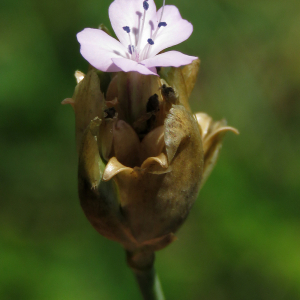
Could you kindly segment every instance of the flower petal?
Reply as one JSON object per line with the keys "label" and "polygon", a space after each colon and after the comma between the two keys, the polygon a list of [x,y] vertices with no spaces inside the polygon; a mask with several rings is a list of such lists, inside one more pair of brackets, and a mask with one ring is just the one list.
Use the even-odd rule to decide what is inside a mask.
{"label": "flower petal", "polygon": [[158,76],[156,72],[156,69],[152,68],[148,68],[141,64],[129,59],[119,57],[117,58],[112,58],[113,63],[123,71],[126,72],[135,71],[145,75],[156,75]]}
{"label": "flower petal", "polygon": [[126,57],[126,48],[119,42],[115,39],[110,36],[103,31],[98,29],[86,28],[77,34],[77,39],[81,46],[80,51],[83,57],[93,66],[101,71],[116,72],[121,70],[116,66],[114,64],[111,59],[115,57]]}
{"label": "flower petal", "polygon": [[[193,25],[189,22],[181,17],[180,13],[177,7],[172,5],[166,5],[164,8],[163,15],[161,21],[167,23],[167,26],[161,26],[158,30],[156,37],[154,39],[154,45],[150,46],[149,51],[147,57],[152,57],[164,49],[178,44],[184,41],[189,38],[192,33],[193,29]],[[160,8],[157,13],[157,20],[159,20],[162,12],[162,8]]]}
{"label": "flower petal", "polygon": [[[109,16],[113,29],[119,40],[126,48],[130,45],[130,42],[128,34],[122,27],[128,26],[130,29],[130,34],[132,43],[136,46],[138,37],[139,30],[142,26],[144,11],[143,4],[143,0],[116,0],[112,2],[109,8]],[[156,8],[155,4],[153,0],[147,0],[149,7],[145,15],[145,20],[143,33],[141,37],[141,49],[143,49],[143,46],[147,44],[147,39],[150,38],[157,22],[156,19]]]}
{"label": "flower petal", "polygon": [[143,64],[148,68],[156,66],[165,67],[170,67],[168,66],[177,67],[184,65],[190,64],[190,63],[198,58],[193,56],[189,56],[177,51],[170,51],[159,54],[151,58],[146,59],[141,62]]}

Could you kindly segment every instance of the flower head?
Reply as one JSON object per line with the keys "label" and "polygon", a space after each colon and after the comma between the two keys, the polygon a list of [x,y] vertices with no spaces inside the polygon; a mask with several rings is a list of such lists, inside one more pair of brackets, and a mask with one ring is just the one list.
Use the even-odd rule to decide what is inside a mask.
{"label": "flower head", "polygon": [[113,38],[101,29],[86,28],[77,34],[77,38],[81,46],[80,50],[83,57],[95,68],[105,72],[134,71],[147,75],[157,75],[156,67],[167,67],[171,66],[176,67],[189,64],[198,57],[189,56],[177,51],[171,51],[160,53],[164,49],[178,44],[186,40],[191,34],[193,30],[192,24],[182,18],[177,7],[170,5],[165,5],[165,0],[162,8],[157,11],[153,0],[116,0],[109,6],[109,17],[114,31],[119,41]]}
{"label": "flower head", "polygon": [[[103,30],[86,28],[76,36],[81,45],[81,54],[92,66],[86,75],[77,71],[75,75],[78,82],[73,97],[62,101],[72,105],[75,111],[76,139],[79,156],[78,167],[78,188],[81,205],[88,219],[97,231],[108,238],[119,242],[132,254],[156,251],[163,248],[174,240],[174,234],[185,220],[202,184],[208,176],[216,161],[224,133],[228,131],[237,132],[234,128],[226,126],[225,121],[215,122],[205,113],[192,114],[188,103],[188,99],[195,84],[200,62],[197,58],[174,51],[160,53],[164,49],[182,42],[191,35],[193,28],[189,22],[182,19],[177,8],[163,3],[163,7],[157,11],[153,0],[116,0],[110,5],[109,16],[114,30],[119,40],[114,39]],[[119,72],[112,76],[109,72]],[[161,77],[153,76],[158,72]]]}
{"label": "flower head", "polygon": [[238,132],[233,128],[225,125],[225,121],[214,122],[209,116],[203,113],[192,114],[188,103],[188,99],[195,84],[200,61],[195,59],[191,64],[181,68],[163,68],[158,72],[162,77],[142,75],[136,72],[118,72],[110,81],[107,87],[101,90],[101,81],[105,81],[105,76],[111,77],[108,73],[98,72],[92,67],[87,74],[76,72],[77,84],[73,98],[64,100],[63,103],[71,103],[75,111],[77,149],[79,153],[78,182],[81,205],[87,217],[96,230],[104,236],[122,244],[126,250],[132,253],[151,252],[164,248],[175,239],[174,235],[186,218],[201,186],[208,176],[216,162],[224,134],[229,131]]}

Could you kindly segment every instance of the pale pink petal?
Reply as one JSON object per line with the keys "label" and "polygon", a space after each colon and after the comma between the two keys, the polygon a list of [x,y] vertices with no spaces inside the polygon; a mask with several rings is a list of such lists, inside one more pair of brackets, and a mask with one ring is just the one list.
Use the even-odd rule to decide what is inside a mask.
{"label": "pale pink petal", "polygon": [[112,60],[116,66],[118,66],[122,71],[126,72],[135,71],[145,75],[157,75],[156,70],[157,69],[152,68],[148,68],[141,64],[129,59],[121,58],[113,58]]}
{"label": "pale pink petal", "polygon": [[[109,8],[109,16],[111,23],[113,29],[120,42],[128,49],[130,42],[128,34],[122,27],[128,26],[130,28],[131,32],[130,32],[132,44],[135,46],[137,45],[138,29],[142,27],[141,25],[143,21],[144,10],[143,5],[143,0],[116,0],[112,2]],[[151,33],[154,29],[156,21],[156,8],[155,4],[153,0],[148,0],[147,2],[149,6],[148,10],[146,11],[144,27],[143,33],[141,37],[141,50],[147,43],[147,39],[151,38]]]}
{"label": "pale pink petal", "polygon": [[[177,7],[172,5],[165,5],[163,14],[161,22],[166,22],[168,26],[162,26],[158,29],[156,37],[154,39],[154,45],[150,46],[147,57],[152,57],[164,49],[178,44],[184,41],[189,38],[192,33],[193,29],[193,25],[186,20],[183,20]],[[159,21],[162,9],[161,7],[157,13],[157,20]]]}
{"label": "pale pink petal", "polygon": [[170,66],[174,67],[178,67],[184,65],[190,64],[193,60],[197,59],[197,57],[191,56],[189,56],[177,51],[169,51],[161,54],[156,55],[155,57],[149,58],[141,62],[143,64],[148,68],[154,67],[155,66],[166,67]]}
{"label": "pale pink petal", "polygon": [[85,28],[85,29],[77,34],[77,39],[81,46],[80,51],[83,57],[93,66],[101,71],[116,72],[121,70],[113,63],[112,58],[117,57],[126,57],[126,48],[118,41],[107,34],[103,30],[89,28]]}
{"label": "pale pink petal", "polygon": [[153,75],[157,75],[157,71],[156,67],[148,67],[149,70],[153,73],[155,74]]}

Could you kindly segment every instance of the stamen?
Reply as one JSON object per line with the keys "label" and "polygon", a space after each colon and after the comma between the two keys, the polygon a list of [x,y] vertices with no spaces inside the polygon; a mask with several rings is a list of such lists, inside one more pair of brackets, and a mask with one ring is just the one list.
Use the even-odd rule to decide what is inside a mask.
{"label": "stamen", "polygon": [[155,39],[159,28],[162,26],[165,26],[163,27],[167,26],[167,23],[165,22],[161,22],[164,10],[165,4],[165,0],[163,0],[163,5],[162,10],[158,24],[158,26],[155,31],[153,35],[153,39]]}
{"label": "stamen", "polygon": [[130,33],[130,28],[128,26],[124,26],[123,29],[125,31],[128,33]]}
{"label": "stamen", "polygon": [[126,31],[128,33],[130,44],[128,47],[129,51],[130,54],[132,55],[134,51],[134,47],[132,43],[130,34],[130,30],[129,26],[126,26],[122,27],[124,31]]}
{"label": "stamen", "polygon": [[165,22],[160,22],[158,25],[159,28],[162,26],[166,27],[167,25],[167,23]]}
{"label": "stamen", "polygon": [[152,38],[148,39],[148,44],[146,44],[142,52],[142,59],[147,59],[149,51],[150,46],[148,45],[153,45],[159,28],[162,26],[164,27],[168,25],[167,24],[166,22],[161,22],[164,10],[165,4],[165,0],[163,0],[163,5],[162,10],[158,24],[158,25],[153,35],[152,34]]}
{"label": "stamen", "polygon": [[148,2],[146,1],[148,0],[145,0],[143,3],[143,8],[146,10],[148,10],[149,6]]}
{"label": "stamen", "polygon": [[139,31],[137,46],[136,46],[138,53],[139,51],[141,40],[142,35],[144,27],[146,15],[146,11],[148,10],[149,6],[148,2],[146,1],[148,0],[145,0],[143,3],[144,12],[143,17],[143,22],[141,27]]}
{"label": "stamen", "polygon": [[165,0],[163,0],[163,4],[162,11],[160,18],[159,23],[161,23],[161,20],[163,15],[165,4]]}

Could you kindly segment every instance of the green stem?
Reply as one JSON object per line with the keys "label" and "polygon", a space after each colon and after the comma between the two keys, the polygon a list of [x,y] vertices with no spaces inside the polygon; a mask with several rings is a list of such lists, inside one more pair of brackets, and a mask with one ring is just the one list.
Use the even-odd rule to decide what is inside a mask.
{"label": "green stem", "polygon": [[133,270],[144,300],[165,300],[159,278],[158,277],[154,268],[154,267],[149,270],[143,271],[139,271]]}
{"label": "green stem", "polygon": [[154,261],[155,257],[153,252],[138,252],[134,253],[130,252],[127,252],[127,260],[128,264],[131,268],[135,276],[141,292],[144,300],[165,300],[165,299],[158,275],[156,273],[154,266]]}

